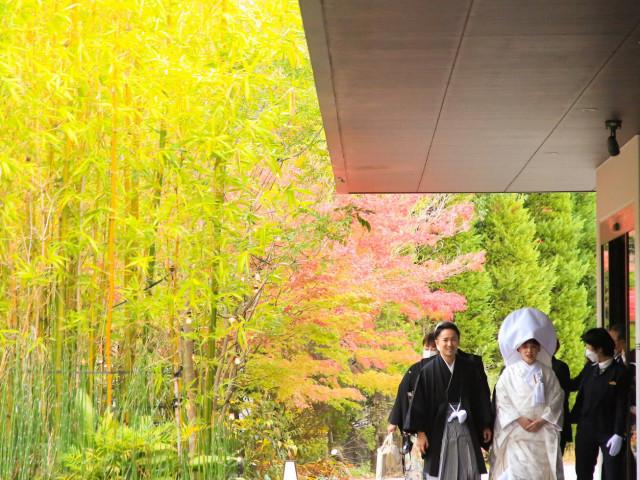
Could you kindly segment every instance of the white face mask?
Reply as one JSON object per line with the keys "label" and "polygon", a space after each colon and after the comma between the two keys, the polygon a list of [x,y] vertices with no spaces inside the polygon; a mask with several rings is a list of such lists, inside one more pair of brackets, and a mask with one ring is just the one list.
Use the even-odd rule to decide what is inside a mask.
{"label": "white face mask", "polygon": [[437,355],[437,351],[427,350],[423,350],[423,358],[430,358],[436,355]]}
{"label": "white face mask", "polygon": [[587,348],[585,352],[585,356],[592,362],[595,363],[599,363],[599,361],[598,354],[592,351]]}

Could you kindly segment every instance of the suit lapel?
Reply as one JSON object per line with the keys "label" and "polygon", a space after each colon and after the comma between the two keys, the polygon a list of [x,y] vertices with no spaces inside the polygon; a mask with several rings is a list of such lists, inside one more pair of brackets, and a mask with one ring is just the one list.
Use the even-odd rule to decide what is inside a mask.
{"label": "suit lapel", "polygon": [[607,393],[609,385],[612,382],[615,375],[615,370],[614,363],[613,363],[600,375],[599,368],[596,364],[595,369],[596,382],[597,388],[593,389],[592,404],[595,407],[599,405]]}

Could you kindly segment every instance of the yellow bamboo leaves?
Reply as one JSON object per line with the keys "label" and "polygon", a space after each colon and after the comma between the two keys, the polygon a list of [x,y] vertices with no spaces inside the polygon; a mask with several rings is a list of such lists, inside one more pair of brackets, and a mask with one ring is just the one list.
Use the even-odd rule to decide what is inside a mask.
{"label": "yellow bamboo leaves", "polygon": [[[194,397],[212,413],[234,393],[234,381],[240,369],[231,359],[248,357],[252,337],[277,316],[277,307],[261,297],[271,282],[281,282],[282,260],[273,260],[274,276],[264,272],[260,281],[239,281],[264,260],[272,259],[277,237],[292,211],[307,205],[285,174],[293,157],[299,170],[305,166],[299,161],[314,155],[304,149],[311,133],[317,133],[319,120],[296,1],[245,2],[101,0],[5,2],[0,20],[0,130],[4,133],[0,145],[0,286],[13,295],[0,300],[0,327],[14,329],[55,357],[58,371],[67,357],[89,372],[100,372],[91,377],[88,389],[107,408],[127,385],[114,371],[136,371],[136,352],[158,352],[156,362],[177,365],[177,353],[182,351],[179,313],[188,306],[194,310],[192,333],[199,390]],[[157,388],[173,393],[165,377],[152,378]],[[57,374],[58,392],[67,387]]]}

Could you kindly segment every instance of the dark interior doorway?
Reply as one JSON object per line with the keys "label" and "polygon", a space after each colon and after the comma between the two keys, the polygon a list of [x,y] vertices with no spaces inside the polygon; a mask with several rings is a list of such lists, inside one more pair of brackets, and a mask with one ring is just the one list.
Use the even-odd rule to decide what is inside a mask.
{"label": "dark interior doorway", "polygon": [[[626,365],[635,364],[635,230],[629,230],[614,238],[602,245],[602,304],[603,326],[609,330],[614,325],[620,325],[627,336],[624,357]],[[627,446],[628,479],[636,479],[636,472],[635,457],[637,453],[635,419],[634,415],[629,415],[627,431]]]}

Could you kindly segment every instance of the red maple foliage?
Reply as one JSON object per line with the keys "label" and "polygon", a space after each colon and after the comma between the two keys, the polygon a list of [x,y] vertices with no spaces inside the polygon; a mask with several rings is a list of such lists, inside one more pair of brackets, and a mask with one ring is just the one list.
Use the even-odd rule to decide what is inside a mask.
{"label": "red maple foliage", "polygon": [[268,348],[253,362],[254,374],[272,378],[269,372],[275,368],[280,374],[276,377],[279,398],[301,408],[317,402],[358,401],[375,392],[394,394],[402,369],[419,358],[408,341],[406,331],[385,331],[378,328],[377,321],[383,306],[393,302],[410,323],[425,317],[435,320],[451,320],[455,312],[465,310],[465,298],[457,293],[429,289],[429,284],[442,281],[451,276],[468,270],[481,269],[485,252],[461,255],[446,264],[432,258],[421,258],[418,253],[421,245],[436,247],[440,240],[468,230],[474,214],[473,204],[466,202],[454,202],[450,197],[441,195],[373,195],[353,196],[337,195],[334,201],[320,205],[321,213],[339,216],[346,213],[352,216],[351,233],[344,242],[334,241],[326,243],[319,252],[311,252],[299,261],[288,282],[287,289],[281,298],[287,327],[267,340]]}

